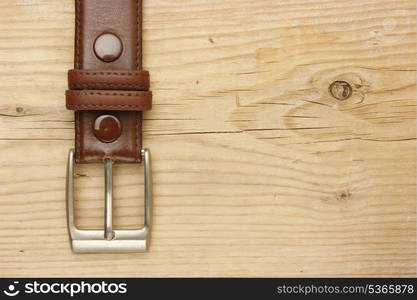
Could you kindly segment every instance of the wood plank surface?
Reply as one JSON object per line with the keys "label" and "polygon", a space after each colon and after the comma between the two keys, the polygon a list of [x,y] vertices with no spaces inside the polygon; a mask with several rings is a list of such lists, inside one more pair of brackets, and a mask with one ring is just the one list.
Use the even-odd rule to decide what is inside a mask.
{"label": "wood plank surface", "polygon": [[[65,218],[65,167],[68,150],[74,145],[73,113],[65,110],[66,71],[73,66],[74,0],[8,0],[0,2],[0,276],[78,276],[153,277],[172,276],[256,276],[416,276],[416,3],[412,0],[211,0],[144,0],[144,67],[151,72],[154,108],[145,114],[144,144],[152,150],[153,157],[155,205],[152,245],[146,254],[101,254],[75,255],[70,251]],[[142,167],[121,165],[115,168],[116,226],[121,229],[139,226],[143,220]],[[103,168],[99,165],[77,167],[77,222],[81,228],[101,228],[103,221]],[[333,82],[346,82],[333,89],[328,89]]]}

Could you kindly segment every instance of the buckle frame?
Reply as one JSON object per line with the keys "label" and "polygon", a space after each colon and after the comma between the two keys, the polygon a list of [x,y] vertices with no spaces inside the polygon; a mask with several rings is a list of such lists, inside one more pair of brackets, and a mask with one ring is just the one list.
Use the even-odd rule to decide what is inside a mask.
{"label": "buckle frame", "polygon": [[112,187],[113,183],[112,168],[112,163],[111,159],[105,159],[104,164],[105,190],[105,215],[104,230],[81,230],[76,227],[74,221],[74,183],[75,149],[70,149],[68,157],[66,183],[67,224],[72,250],[76,253],[111,253],[122,252],[126,253],[147,251],[150,241],[152,205],[152,187],[151,164],[151,155],[149,149],[143,149],[141,152],[144,164],[144,175],[145,215],[144,228],[133,230],[113,230],[112,215],[112,202],[113,198]]}

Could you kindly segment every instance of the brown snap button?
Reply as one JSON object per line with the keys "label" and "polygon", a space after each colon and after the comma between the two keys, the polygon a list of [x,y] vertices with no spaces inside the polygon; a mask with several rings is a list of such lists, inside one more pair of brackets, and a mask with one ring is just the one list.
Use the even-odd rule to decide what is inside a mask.
{"label": "brown snap button", "polygon": [[122,53],[123,47],[121,40],[115,34],[109,33],[103,33],[95,40],[94,45],[94,51],[97,57],[104,62],[110,63],[118,59]]}
{"label": "brown snap button", "polygon": [[122,127],[121,123],[119,119],[112,115],[102,115],[97,118],[94,123],[93,132],[96,138],[102,142],[109,143],[113,142],[118,139],[121,135],[122,131]]}

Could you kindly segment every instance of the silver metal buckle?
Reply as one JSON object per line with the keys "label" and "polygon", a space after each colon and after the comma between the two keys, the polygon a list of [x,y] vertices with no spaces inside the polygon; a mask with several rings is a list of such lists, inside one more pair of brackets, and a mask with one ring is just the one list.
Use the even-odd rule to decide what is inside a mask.
{"label": "silver metal buckle", "polygon": [[112,160],[106,159],[104,163],[105,191],[105,215],[104,230],[81,230],[76,227],[74,221],[74,168],[75,162],[74,158],[75,152],[73,148],[69,152],[67,168],[66,193],[68,230],[73,251],[77,253],[141,252],[145,252],[149,246],[151,223],[152,201],[152,192],[151,159],[150,152],[147,148],[141,151],[144,164],[145,208],[145,220],[143,228],[135,230],[114,230],[112,220],[112,202],[113,198],[112,187],[113,182],[112,167]]}

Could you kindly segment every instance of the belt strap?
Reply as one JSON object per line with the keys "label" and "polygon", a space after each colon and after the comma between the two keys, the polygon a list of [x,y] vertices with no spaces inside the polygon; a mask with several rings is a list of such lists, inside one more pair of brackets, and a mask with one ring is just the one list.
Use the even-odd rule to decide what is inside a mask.
{"label": "belt strap", "polygon": [[[103,252],[145,252],[149,245],[149,235],[151,223],[152,185],[150,158],[150,151],[142,148],[142,112],[152,107],[152,94],[149,90],[149,72],[142,70],[142,0],[75,0],[76,10],[75,69],[68,71],[69,89],[66,93],[66,107],[75,111],[75,150],[70,150],[68,159],[66,193],[67,205],[67,221],[73,251],[80,253]],[[137,163],[144,161],[144,180],[145,220],[143,228],[132,230],[113,230],[112,213],[112,166],[114,162]],[[105,196],[105,221],[103,230],[80,230],[74,224],[74,171],[75,163],[95,163],[104,162]]]}
{"label": "belt strap", "polygon": [[142,147],[142,111],[151,109],[152,95],[149,91],[149,73],[142,70],[142,0],[76,0],[75,69],[68,72],[69,91],[66,92],[67,108],[76,111],[75,124],[75,155],[77,163],[92,163],[101,162],[106,158],[111,158],[113,162],[136,163],[141,161],[140,151]]}

